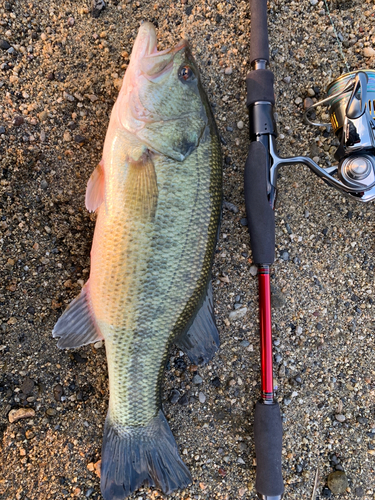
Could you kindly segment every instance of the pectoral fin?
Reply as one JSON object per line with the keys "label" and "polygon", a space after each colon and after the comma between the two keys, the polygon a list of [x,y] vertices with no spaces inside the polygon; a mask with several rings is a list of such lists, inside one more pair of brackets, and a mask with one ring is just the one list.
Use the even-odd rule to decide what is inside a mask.
{"label": "pectoral fin", "polygon": [[86,207],[88,211],[93,212],[101,205],[104,200],[105,187],[104,168],[103,158],[91,175],[87,185],[85,200]]}
{"label": "pectoral fin", "polygon": [[158,190],[156,174],[153,162],[149,153],[147,151],[138,161],[130,160],[125,185],[125,202],[127,210],[131,211],[134,216],[146,221],[154,218],[156,212],[158,197]]}

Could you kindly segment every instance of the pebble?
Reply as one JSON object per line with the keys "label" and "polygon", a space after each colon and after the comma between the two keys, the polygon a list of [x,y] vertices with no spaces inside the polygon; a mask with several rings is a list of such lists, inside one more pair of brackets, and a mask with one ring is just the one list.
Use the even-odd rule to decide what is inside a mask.
{"label": "pebble", "polygon": [[25,123],[25,121],[23,117],[21,116],[15,116],[13,120],[13,124],[17,127],[18,127]]}
{"label": "pebble", "polygon": [[343,423],[346,419],[346,417],[342,414],[336,414],[335,417],[337,421]]}
{"label": "pebble", "polygon": [[241,130],[242,129],[244,128],[244,122],[241,120],[237,122],[237,128]]}
{"label": "pebble", "polygon": [[328,477],[327,482],[328,487],[333,494],[342,494],[346,493],[346,489],[348,488],[348,480],[344,471],[336,471],[331,473],[330,473]]}
{"label": "pebble", "polygon": [[5,134],[6,131],[4,126],[0,126],[0,135],[3,134]]}
{"label": "pebble", "polygon": [[291,82],[291,78],[290,76],[286,76],[283,80],[285,83],[289,84]]}
{"label": "pebble", "polygon": [[212,385],[217,388],[221,386],[221,382],[219,377],[216,377],[211,380]]}
{"label": "pebble", "polygon": [[296,105],[298,105],[302,103],[303,101],[301,97],[297,97],[294,102],[295,102]]}
{"label": "pebble", "polygon": [[199,400],[201,404],[202,402],[202,404],[206,402],[206,397],[204,393],[203,392],[199,392]]}
{"label": "pebble", "polygon": [[253,276],[257,276],[258,272],[258,267],[254,265],[253,264],[250,268],[250,274]]}
{"label": "pebble", "polygon": [[41,122],[45,121],[48,117],[48,112],[45,110],[41,112],[38,115],[39,119]]}
{"label": "pebble", "polygon": [[61,401],[61,397],[63,396],[64,392],[63,388],[61,384],[58,384],[54,387],[53,391],[54,397],[56,401]]}
{"label": "pebble", "polygon": [[46,180],[42,180],[41,183],[41,187],[44,191],[45,190],[48,188],[48,182]]}
{"label": "pebble", "polygon": [[192,382],[195,385],[201,385],[203,382],[203,380],[201,376],[197,374],[193,377]]}
{"label": "pebble", "polygon": [[31,408],[21,408],[19,409],[14,409],[9,412],[8,417],[10,423],[12,423],[16,422],[21,419],[30,418],[31,418],[35,416],[35,411]]}
{"label": "pebble", "polygon": [[0,42],[0,49],[5,50],[7,50],[11,47],[9,43],[5,40],[1,39]]}
{"label": "pebble", "polygon": [[179,390],[173,389],[170,394],[169,398],[169,402],[172,404],[176,404],[180,398],[181,396],[180,392],[178,391]]}
{"label": "pebble", "polygon": [[224,201],[223,204],[224,207],[235,214],[237,214],[239,211],[238,207],[232,203],[227,201]]}
{"label": "pebble", "polygon": [[230,65],[229,67],[225,68],[224,73],[227,75],[231,75],[233,73],[233,69]]}
{"label": "pebble", "polygon": [[242,307],[242,308],[232,311],[229,314],[229,320],[234,321],[235,321],[242,318],[246,315],[247,311],[247,307]]}
{"label": "pebble", "polygon": [[304,99],[304,108],[305,110],[309,108],[314,104],[313,100],[309,97],[308,97]]}
{"label": "pebble", "polygon": [[375,55],[375,50],[373,48],[369,47],[365,47],[363,51],[364,57],[369,58],[374,57]]}

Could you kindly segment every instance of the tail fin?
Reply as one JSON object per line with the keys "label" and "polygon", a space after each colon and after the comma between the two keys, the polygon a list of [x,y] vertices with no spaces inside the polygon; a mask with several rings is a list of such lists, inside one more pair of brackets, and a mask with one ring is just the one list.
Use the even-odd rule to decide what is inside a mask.
{"label": "tail fin", "polygon": [[101,484],[102,495],[105,500],[123,500],[144,484],[157,487],[165,494],[170,494],[174,489],[184,488],[192,482],[191,475],[179,455],[176,443],[165,417],[161,410],[146,427],[121,427],[111,421],[109,413],[106,418],[102,449]]}

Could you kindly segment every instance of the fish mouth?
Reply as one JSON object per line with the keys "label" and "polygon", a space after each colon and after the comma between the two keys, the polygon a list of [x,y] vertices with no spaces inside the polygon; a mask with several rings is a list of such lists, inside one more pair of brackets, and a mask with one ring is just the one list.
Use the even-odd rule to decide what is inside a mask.
{"label": "fish mouth", "polygon": [[139,61],[139,67],[143,75],[150,81],[156,82],[168,75],[172,68],[174,58],[178,52],[185,50],[188,46],[188,41],[183,39],[175,46],[161,51],[157,51],[157,39],[155,27],[150,22],[146,22],[141,25],[138,36],[137,35],[135,50],[136,48],[135,56]]}

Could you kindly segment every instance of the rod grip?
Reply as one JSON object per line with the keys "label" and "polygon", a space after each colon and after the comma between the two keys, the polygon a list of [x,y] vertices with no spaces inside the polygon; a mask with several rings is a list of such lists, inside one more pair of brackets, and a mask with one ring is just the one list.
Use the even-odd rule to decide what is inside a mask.
{"label": "rod grip", "polygon": [[244,189],[246,210],[250,237],[250,241],[253,257],[254,264],[266,264],[270,265],[274,262],[275,246],[275,223],[274,212],[268,201],[267,190],[267,152],[265,146],[260,142],[255,141],[250,143],[248,155],[245,166],[244,181]]}
{"label": "rod grip", "polygon": [[250,57],[251,65],[255,61],[261,59],[265,60],[269,63],[269,48],[267,22],[267,0],[250,0],[251,22],[251,34]]}
{"label": "rod grip", "polygon": [[266,497],[281,497],[284,491],[284,485],[282,475],[281,459],[282,453],[282,424],[280,410],[278,403],[267,405],[258,401],[255,408],[254,423],[254,436],[256,457],[257,463],[255,488],[257,492]]}

